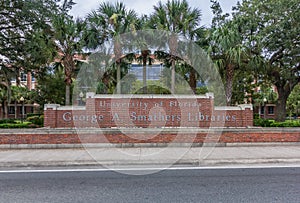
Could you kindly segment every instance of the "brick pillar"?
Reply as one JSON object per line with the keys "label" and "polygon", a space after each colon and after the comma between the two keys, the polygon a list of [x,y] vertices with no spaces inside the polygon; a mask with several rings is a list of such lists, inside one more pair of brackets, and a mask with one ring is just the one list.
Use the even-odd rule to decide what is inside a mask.
{"label": "brick pillar", "polygon": [[211,99],[210,100],[210,104],[213,111],[214,107],[214,94],[210,92],[205,94],[207,98]]}
{"label": "brick pillar", "polygon": [[[86,106],[85,111],[86,115],[96,115],[97,113],[97,108],[95,102],[96,102],[95,95],[97,95],[93,92],[87,92],[86,95],[86,101],[85,108]],[[94,123],[90,123],[89,126],[89,127],[93,127],[98,128],[100,127],[98,122]]]}
{"label": "brick pillar", "polygon": [[243,121],[243,126],[253,126],[253,106],[250,104],[241,104],[243,105],[238,105],[243,111],[243,119],[242,123]]}
{"label": "brick pillar", "polygon": [[45,104],[44,109],[44,127],[48,127],[55,128],[57,127],[57,109],[61,106],[58,104]]}

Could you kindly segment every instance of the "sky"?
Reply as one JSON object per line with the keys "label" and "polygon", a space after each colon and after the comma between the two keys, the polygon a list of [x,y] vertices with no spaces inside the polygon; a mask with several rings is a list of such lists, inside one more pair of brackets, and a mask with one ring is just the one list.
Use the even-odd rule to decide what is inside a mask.
{"label": "sky", "polygon": [[[87,14],[93,10],[97,9],[100,3],[108,0],[73,0],[76,4],[71,11],[71,14],[76,17],[85,17],[86,15]],[[144,14],[149,14],[154,11],[153,10],[153,5],[157,5],[157,4],[159,0],[120,0],[118,1],[124,2],[127,8],[132,9],[134,9],[139,15]],[[212,14],[210,7],[211,5],[210,0],[187,0],[187,1],[192,8],[196,7],[200,9],[202,13],[202,25],[208,26],[211,24]],[[238,0],[219,0],[219,1],[224,13],[230,13],[232,7],[235,6]],[[110,2],[116,2],[117,0],[110,0]],[[162,0],[162,2],[167,2],[167,0]]]}

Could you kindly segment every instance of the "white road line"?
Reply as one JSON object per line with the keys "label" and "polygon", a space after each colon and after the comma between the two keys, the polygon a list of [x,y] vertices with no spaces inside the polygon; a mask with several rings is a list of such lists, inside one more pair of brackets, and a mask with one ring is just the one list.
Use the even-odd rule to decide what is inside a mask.
{"label": "white road line", "polygon": [[158,168],[152,167],[146,168],[114,168],[86,169],[31,169],[25,170],[27,169],[21,170],[0,170],[0,174],[3,173],[49,173],[70,172],[105,172],[132,171],[153,171],[174,170],[210,170],[231,169],[259,169],[280,168],[300,168],[300,165],[296,164],[298,165],[268,165],[246,166],[226,166],[204,167],[199,167],[201,166],[193,167],[178,167],[162,168],[164,167]]}

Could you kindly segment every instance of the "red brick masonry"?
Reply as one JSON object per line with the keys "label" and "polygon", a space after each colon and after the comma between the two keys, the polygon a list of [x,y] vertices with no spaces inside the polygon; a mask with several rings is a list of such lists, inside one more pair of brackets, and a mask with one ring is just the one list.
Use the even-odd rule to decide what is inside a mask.
{"label": "red brick masonry", "polygon": [[253,112],[252,105],[246,104],[233,107],[214,107],[214,98],[212,92],[205,95],[198,95],[194,96],[188,95],[96,95],[88,92],[86,100],[86,106],[62,106],[54,104],[46,104],[44,110],[44,126],[54,128],[83,128],[90,127],[101,128],[122,127],[131,128],[135,127],[150,128],[173,127],[198,127],[202,128],[217,127],[245,127],[253,125]]}
{"label": "red brick masonry", "polygon": [[142,128],[130,129],[81,129],[76,131],[75,129],[49,129],[44,128],[40,129],[4,129],[0,131],[0,144],[51,144],[69,144],[92,143],[110,143],[114,144],[127,143],[206,143],[245,143],[250,142],[254,143],[275,142],[300,142],[300,128],[263,128],[219,129],[174,128],[156,129],[146,129]]}

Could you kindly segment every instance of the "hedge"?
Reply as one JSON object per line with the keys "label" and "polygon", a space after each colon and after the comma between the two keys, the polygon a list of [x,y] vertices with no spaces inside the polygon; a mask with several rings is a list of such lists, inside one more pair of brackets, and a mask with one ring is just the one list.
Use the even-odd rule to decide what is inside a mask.
{"label": "hedge", "polygon": [[265,119],[259,118],[261,119],[254,119],[254,126],[269,127],[300,127],[300,120],[287,120],[283,122],[277,122],[274,120],[269,119]]}

